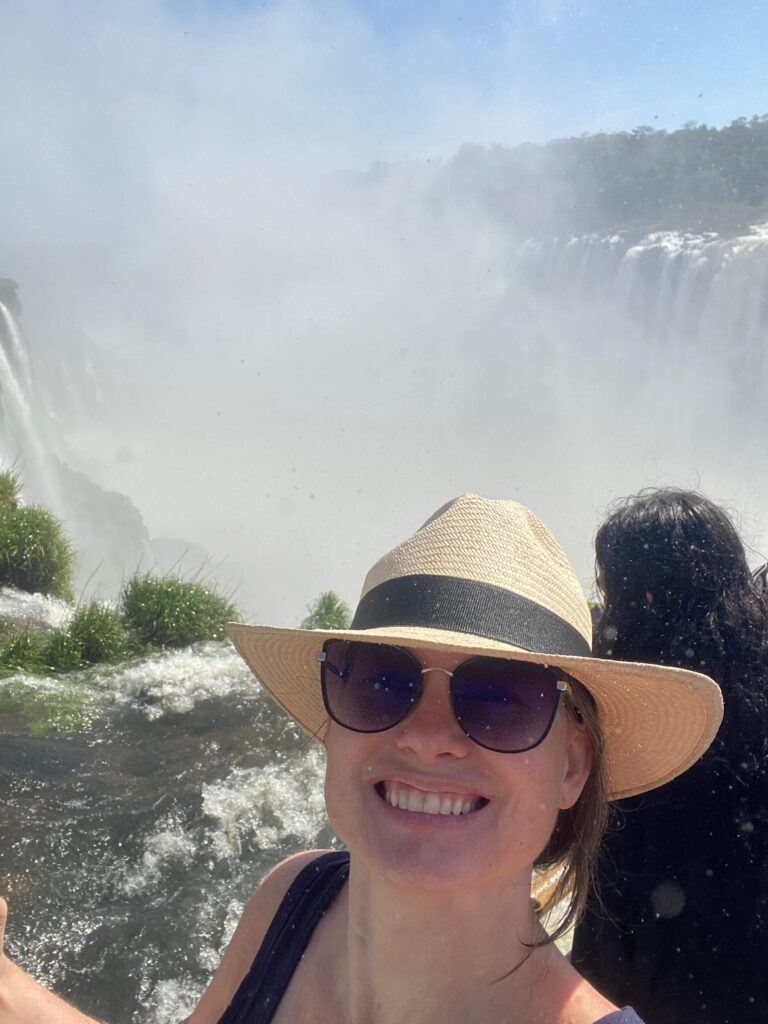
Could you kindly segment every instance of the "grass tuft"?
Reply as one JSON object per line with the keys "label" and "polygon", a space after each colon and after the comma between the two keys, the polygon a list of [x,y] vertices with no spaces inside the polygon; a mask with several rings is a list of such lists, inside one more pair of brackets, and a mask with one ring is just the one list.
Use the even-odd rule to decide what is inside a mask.
{"label": "grass tuft", "polygon": [[0,585],[6,585],[31,593],[51,595],[71,603],[73,596],[74,552],[61,523],[48,511],[38,506],[4,507],[0,506]]}
{"label": "grass tuft", "polygon": [[18,508],[20,503],[21,485],[19,474],[14,469],[11,469],[0,472],[0,510],[13,510]]}
{"label": "grass tuft", "polygon": [[134,575],[123,588],[120,601],[120,612],[125,625],[143,645],[178,648],[200,641],[222,639],[225,635],[225,624],[238,617],[236,607],[214,589],[197,582],[189,582],[171,576],[163,577],[148,573]]}
{"label": "grass tuft", "polygon": [[44,652],[48,634],[32,631],[17,631],[11,630],[4,633],[0,641],[0,677],[9,675],[20,671],[39,672],[45,663]]}
{"label": "grass tuft", "polygon": [[116,610],[97,601],[93,601],[77,610],[66,627],[47,631],[8,627],[4,632],[0,622],[0,677],[23,671],[35,674],[64,673],[78,670],[93,664],[119,662],[134,653],[129,642],[129,635]]}
{"label": "grass tuft", "polygon": [[82,662],[86,664],[106,663],[116,663],[127,657],[131,652],[127,631],[117,611],[110,606],[96,600],[93,600],[77,609],[68,626],[67,631],[73,642],[79,649]]}
{"label": "grass tuft", "polygon": [[41,655],[42,661],[46,669],[55,672],[66,672],[75,671],[83,667],[82,647],[76,638],[70,635],[69,629],[55,629],[46,635],[45,642]]}

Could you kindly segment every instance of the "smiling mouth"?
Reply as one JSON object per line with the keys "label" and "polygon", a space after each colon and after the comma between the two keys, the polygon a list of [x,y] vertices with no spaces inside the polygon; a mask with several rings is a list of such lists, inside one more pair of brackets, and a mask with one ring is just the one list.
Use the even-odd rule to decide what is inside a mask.
{"label": "smiling mouth", "polygon": [[431,815],[447,815],[459,816],[471,814],[488,804],[489,800],[480,796],[467,796],[445,792],[435,792],[420,790],[398,782],[383,780],[374,787],[381,798],[392,806],[407,811]]}

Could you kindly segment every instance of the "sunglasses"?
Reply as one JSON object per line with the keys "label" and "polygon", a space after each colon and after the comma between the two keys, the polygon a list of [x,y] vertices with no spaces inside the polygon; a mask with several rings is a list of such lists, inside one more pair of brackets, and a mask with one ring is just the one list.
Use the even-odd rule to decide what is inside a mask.
{"label": "sunglasses", "polygon": [[[453,713],[462,731],[480,746],[497,752],[520,753],[534,748],[545,739],[552,725],[563,693],[572,690],[567,674],[561,670],[537,664],[488,656],[477,656],[463,662],[451,672],[447,672]],[[331,718],[346,729],[364,733],[373,733],[388,730],[404,720],[422,697],[425,673],[445,670],[424,668],[413,654],[405,649],[391,645],[332,639],[327,641],[318,655],[324,704]]]}

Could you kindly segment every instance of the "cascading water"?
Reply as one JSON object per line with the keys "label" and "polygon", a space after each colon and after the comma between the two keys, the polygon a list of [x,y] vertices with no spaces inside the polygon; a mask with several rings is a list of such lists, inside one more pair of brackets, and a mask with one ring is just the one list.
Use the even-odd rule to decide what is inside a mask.
{"label": "cascading water", "polygon": [[61,681],[13,678],[0,683],[0,776],[3,788],[0,875],[11,905],[8,948],[40,979],[64,993],[85,1010],[106,1021],[174,1023],[190,1012],[209,978],[256,882],[279,858],[296,849],[333,844],[322,807],[322,752],[273,707],[229,645],[212,644],[105,671],[100,669]]}
{"label": "cascading water", "polygon": [[[16,284],[0,278],[0,469],[12,467],[18,470],[25,500],[44,505],[63,521],[76,550],[76,591],[82,595],[86,588],[102,597],[114,598],[127,577],[138,569],[162,571],[172,565],[178,573],[197,570],[206,560],[206,552],[182,540],[167,538],[153,545],[139,511],[125,494],[105,490],[85,475],[70,468],[66,461],[68,454],[54,402],[48,399],[57,386],[49,380],[47,389],[39,378],[18,315],[14,314]],[[73,389],[67,388],[69,400]]]}
{"label": "cascading water", "polygon": [[527,280],[539,295],[557,296],[557,306],[569,316],[576,310],[597,310],[604,319],[603,332],[615,329],[617,341],[629,331],[646,361],[660,350],[672,361],[705,360],[720,378],[728,374],[733,391],[744,397],[743,386],[758,383],[765,362],[765,342],[768,329],[768,225],[760,225],[747,236],[724,240],[713,234],[654,233],[633,244],[619,236],[602,238],[592,235],[546,242],[528,242],[516,250],[512,261],[515,275]]}
{"label": "cascading water", "polygon": [[0,426],[2,433],[0,440],[0,457],[4,463],[22,466],[27,484],[40,500],[59,510],[61,503],[45,427],[45,418],[41,400],[36,393],[28,347],[19,324],[6,303],[0,300]]}

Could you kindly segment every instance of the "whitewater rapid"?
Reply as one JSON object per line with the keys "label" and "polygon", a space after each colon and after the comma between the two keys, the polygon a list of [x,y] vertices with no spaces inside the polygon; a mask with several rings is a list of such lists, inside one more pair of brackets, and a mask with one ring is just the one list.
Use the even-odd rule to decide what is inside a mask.
{"label": "whitewater rapid", "polygon": [[[209,644],[106,670],[99,668],[55,680],[18,676],[0,681],[0,778],[3,812],[0,876],[11,907],[8,950],[34,974],[101,1020],[134,1024],[175,1024],[191,1011],[215,968],[255,883],[280,858],[301,848],[334,845],[322,799],[323,752],[266,699],[242,662],[227,644]],[[75,717],[56,715],[56,699],[77,696]],[[54,707],[49,726],[42,711]]]}

